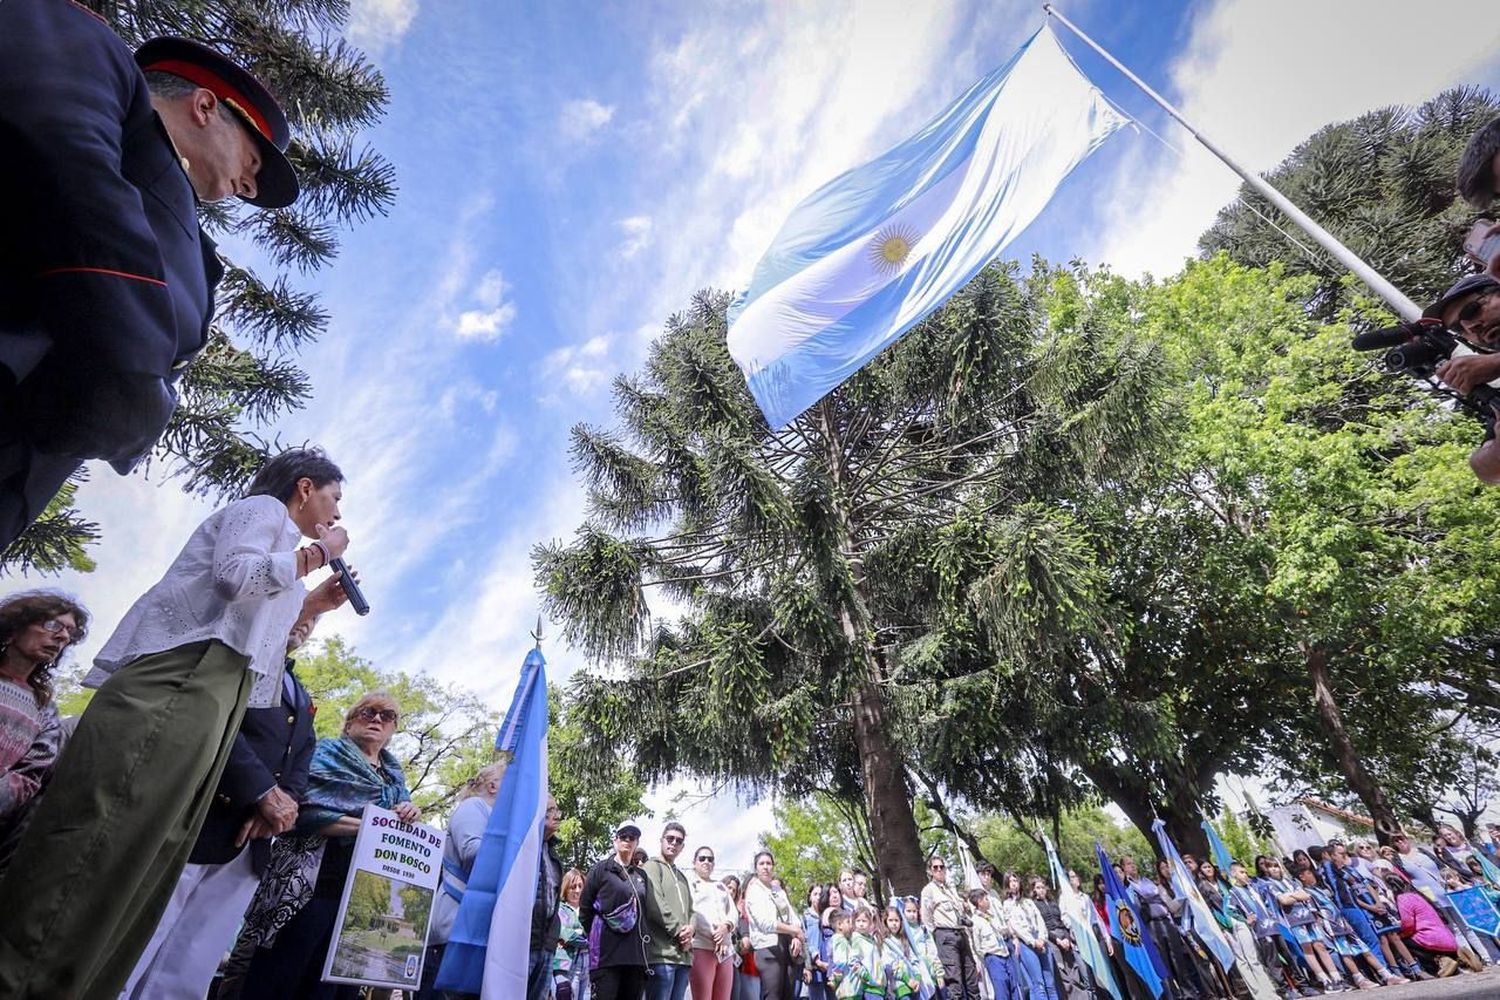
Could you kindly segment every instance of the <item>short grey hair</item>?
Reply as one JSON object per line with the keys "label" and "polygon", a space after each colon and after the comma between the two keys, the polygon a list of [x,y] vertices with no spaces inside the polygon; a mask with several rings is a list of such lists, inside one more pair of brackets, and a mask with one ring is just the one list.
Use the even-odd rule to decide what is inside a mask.
{"label": "short grey hair", "polygon": [[1500,153],[1500,116],[1474,133],[1460,159],[1457,175],[1457,186],[1463,198],[1475,208],[1485,208],[1496,196],[1496,180],[1493,168],[1495,156]]}

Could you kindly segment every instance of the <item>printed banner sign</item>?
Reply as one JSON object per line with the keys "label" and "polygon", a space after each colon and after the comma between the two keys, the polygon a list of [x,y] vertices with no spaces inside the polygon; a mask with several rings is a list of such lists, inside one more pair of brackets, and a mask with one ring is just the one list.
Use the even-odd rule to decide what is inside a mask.
{"label": "printed banner sign", "polygon": [[323,981],[397,988],[413,993],[420,981],[432,905],[440,880],[445,833],[432,827],[404,822],[393,812],[368,804],[364,812],[322,976]]}
{"label": "printed banner sign", "polygon": [[1482,891],[1478,886],[1449,892],[1448,897],[1468,927],[1478,932],[1493,935],[1500,933],[1500,914]]}

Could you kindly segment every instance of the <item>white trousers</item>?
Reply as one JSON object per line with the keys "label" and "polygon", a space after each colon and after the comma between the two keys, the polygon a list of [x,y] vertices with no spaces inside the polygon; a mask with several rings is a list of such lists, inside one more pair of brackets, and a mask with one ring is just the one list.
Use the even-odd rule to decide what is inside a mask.
{"label": "white trousers", "polygon": [[222,959],[232,943],[242,918],[258,884],[247,848],[225,865],[187,865],[179,879],[169,903],[151,939],[120,996],[121,1000],[203,1000]]}

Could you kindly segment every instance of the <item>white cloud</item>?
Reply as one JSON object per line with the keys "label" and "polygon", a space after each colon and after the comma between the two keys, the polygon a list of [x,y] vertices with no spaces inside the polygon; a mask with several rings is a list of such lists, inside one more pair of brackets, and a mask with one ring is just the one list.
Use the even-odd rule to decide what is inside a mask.
{"label": "white cloud", "polygon": [[373,53],[382,53],[398,43],[410,28],[418,12],[419,0],[352,0],[346,32],[351,42]]}
{"label": "white cloud", "polygon": [[[1468,81],[1495,57],[1495,30],[1457,31],[1454,24],[1491,25],[1493,8],[1470,0],[1429,3],[1418,9],[1400,0],[1343,0],[1311,4],[1297,0],[1225,0],[1196,14],[1183,52],[1172,65],[1170,93],[1184,116],[1250,169],[1261,173],[1274,167],[1317,128],[1385,105],[1420,103],[1448,86]],[[1174,273],[1196,250],[1196,239],[1213,221],[1217,210],[1235,198],[1240,179],[1183,131],[1173,125],[1161,134],[1184,152],[1180,158],[1144,134],[1133,139],[1135,154],[1116,178],[1101,238],[1086,255],[1128,275]],[[1131,86],[1117,77],[1106,83],[1111,93]],[[1398,53],[1429,52],[1433,58],[1400,58]],[[1132,108],[1144,100],[1130,93]]]}
{"label": "white cloud", "polygon": [[[607,383],[619,366],[610,360],[610,348],[614,338],[608,335],[598,335],[580,344],[566,346],[550,352],[543,360],[541,366],[543,384],[555,387],[559,379],[574,396],[585,395]],[[547,398],[557,398],[555,393]]]}
{"label": "white cloud", "polygon": [[564,137],[576,141],[586,140],[611,122],[615,113],[615,108],[590,99],[579,99],[566,102],[562,108],[559,123],[559,127]]}
{"label": "white cloud", "polygon": [[506,334],[518,314],[515,304],[507,299],[510,287],[499,270],[491,269],[482,277],[472,294],[472,298],[480,308],[461,311],[452,325],[455,333],[460,340],[478,340],[492,342]]}
{"label": "white cloud", "polygon": [[625,238],[620,251],[621,255],[626,258],[633,257],[651,243],[654,219],[646,215],[637,215],[621,219],[618,225]]}

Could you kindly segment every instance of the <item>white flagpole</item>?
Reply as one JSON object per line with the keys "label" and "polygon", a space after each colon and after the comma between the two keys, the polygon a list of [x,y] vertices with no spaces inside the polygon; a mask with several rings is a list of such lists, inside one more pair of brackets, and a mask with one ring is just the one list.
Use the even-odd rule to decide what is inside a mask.
{"label": "white flagpole", "polygon": [[1406,321],[1420,318],[1421,311],[1414,302],[1297,207],[1264,179],[1243,168],[1185,119],[1177,109],[1068,19],[1050,3],[1045,3],[1042,8],[1050,16],[1055,18],[1140,88],[1205,147],[1227,165],[1248,184],[1295,222],[1385,301]]}

